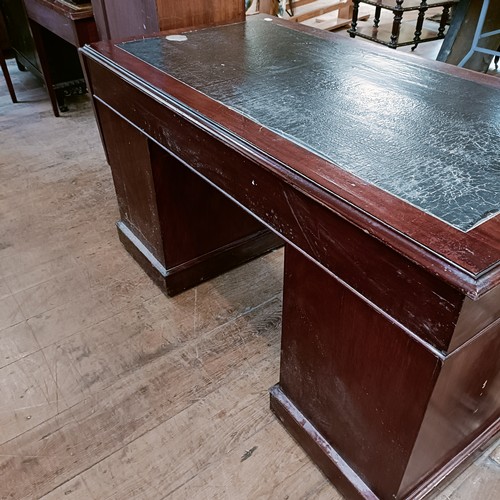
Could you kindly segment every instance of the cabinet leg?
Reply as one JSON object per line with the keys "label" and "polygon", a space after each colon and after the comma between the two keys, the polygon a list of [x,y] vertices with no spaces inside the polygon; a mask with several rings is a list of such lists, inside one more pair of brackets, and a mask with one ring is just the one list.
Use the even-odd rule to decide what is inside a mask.
{"label": "cabinet leg", "polygon": [[55,117],[59,117],[58,97],[54,88],[54,84],[51,73],[48,56],[45,49],[45,45],[43,41],[43,27],[30,19],[30,27],[41,67],[42,74],[49,97],[54,115]]}

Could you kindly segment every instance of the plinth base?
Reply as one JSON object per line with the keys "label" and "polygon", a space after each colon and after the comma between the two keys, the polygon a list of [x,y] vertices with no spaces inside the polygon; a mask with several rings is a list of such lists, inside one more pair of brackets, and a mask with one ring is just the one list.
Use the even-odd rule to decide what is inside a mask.
{"label": "plinth base", "polygon": [[[348,499],[377,499],[382,498],[375,494],[307,419],[287,396],[283,392],[278,384],[270,388],[270,407],[284,426],[338,490]],[[443,487],[450,482],[468,466],[485,450],[491,445],[500,429],[500,419],[484,431],[473,442],[437,471],[426,479],[416,488],[401,498],[415,500],[425,498],[438,486]]]}

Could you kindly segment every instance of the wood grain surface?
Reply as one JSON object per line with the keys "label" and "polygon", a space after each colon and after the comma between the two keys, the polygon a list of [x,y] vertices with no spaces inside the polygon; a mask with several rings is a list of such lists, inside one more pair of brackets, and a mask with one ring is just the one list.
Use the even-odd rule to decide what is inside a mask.
{"label": "wood grain surface", "polygon": [[[264,498],[331,500],[341,498],[269,411],[267,388],[278,380],[279,330],[281,309],[282,253],[277,251],[217,279],[170,299],[162,295],[122,247],[113,228],[118,212],[111,176],[103,154],[89,101],[84,97],[72,103],[71,112],[59,119],[54,118],[46,94],[27,73],[20,73],[9,63],[21,104],[13,105],[2,80],[0,90],[0,498],[92,499],[111,498],[235,499]],[[436,492],[439,500],[496,499],[499,487],[500,451],[493,446],[443,492]]]}
{"label": "wood grain surface", "polygon": [[[279,383],[271,393],[271,408],[337,488],[350,498],[421,498],[487,448],[500,429],[498,314],[499,242],[493,237],[500,221],[495,209],[486,224],[494,230],[485,239],[451,226],[384,189],[334,160],[327,163],[320,145],[294,133],[303,129],[302,115],[283,105],[300,94],[292,85],[326,64],[320,54],[333,57],[326,66],[340,97],[325,106],[335,121],[326,125],[317,114],[315,136],[327,135],[335,152],[345,151],[337,136],[349,126],[368,143],[351,142],[343,162],[355,165],[373,157],[379,175],[385,168],[391,178],[404,178],[400,155],[405,150],[425,170],[426,158],[433,150],[435,169],[449,145],[461,144],[457,137],[444,145],[458,127],[473,127],[466,117],[453,125],[434,108],[421,115],[429,104],[442,101],[439,89],[472,86],[488,101],[495,95],[496,81],[483,76],[474,80],[466,70],[455,74],[446,65],[420,63],[404,55],[401,59],[351,42],[350,49],[338,36],[325,40],[321,33],[256,15],[246,22],[188,33],[182,37],[150,37],[126,44],[99,43],[81,50],[102,136],[111,161],[117,149],[123,160],[109,162],[114,174],[129,192],[138,188],[123,172],[135,171],[136,163],[124,151],[147,138],[145,180],[151,167],[155,196],[176,201],[158,204],[165,216],[160,228],[164,243],[191,241],[181,253],[188,257],[200,245],[218,238],[219,231],[210,232],[210,220],[199,228],[192,218],[187,238],[170,230],[199,202],[186,202],[168,187],[173,183],[184,191],[184,176],[172,175],[183,166],[206,181],[202,200],[213,198],[209,187],[217,189],[286,241],[282,345]],[[382,120],[370,119],[365,131],[345,109],[362,114],[363,104],[354,105],[345,81],[359,81],[361,87],[378,88],[378,70],[361,72],[373,57],[386,67],[385,83],[419,105],[406,108],[367,94],[364,108],[373,109],[378,102],[387,113]],[[288,95],[284,102],[275,95],[262,111],[263,88],[253,96],[251,75],[273,74],[267,87],[273,87],[276,71],[284,75],[277,87]],[[377,139],[402,113],[406,118],[397,126],[400,141],[381,144],[382,157],[375,155]],[[491,172],[488,180],[496,207],[495,184],[499,179],[490,153],[475,173]],[[286,50],[298,40],[314,48],[314,56],[304,57],[302,45],[294,47],[301,74],[286,58]],[[122,120],[140,136],[136,140],[119,132]],[[407,71],[431,89],[416,92]],[[439,181],[429,179],[431,192],[441,195],[446,191]],[[322,91],[311,84],[310,102],[321,99]],[[473,166],[460,155],[459,168],[470,173]],[[226,219],[226,209],[211,216],[216,222]],[[461,110],[460,100],[450,96],[452,109]],[[439,134],[428,124],[438,116]],[[146,226],[136,237],[141,254],[141,235],[149,231]],[[411,128],[418,144],[402,132]],[[433,195],[433,210],[441,204]],[[455,162],[446,155],[446,168]],[[399,155],[389,153],[396,143]],[[439,154],[428,136],[439,144]],[[197,209],[201,221],[207,212]],[[139,212],[149,208],[139,202]]]}

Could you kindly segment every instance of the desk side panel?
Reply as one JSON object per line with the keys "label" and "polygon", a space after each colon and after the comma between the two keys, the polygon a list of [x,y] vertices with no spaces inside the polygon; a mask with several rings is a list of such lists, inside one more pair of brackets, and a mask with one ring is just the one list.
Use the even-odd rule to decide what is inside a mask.
{"label": "desk side panel", "polygon": [[378,498],[395,498],[408,463],[433,388],[441,366],[441,360],[412,338],[401,328],[358,297],[334,277],[328,275],[288,245],[285,254],[282,342],[279,386],[283,392]]}
{"label": "desk side panel", "polygon": [[159,228],[159,217],[156,202],[153,174],[149,158],[150,154],[148,139],[125,121],[119,119],[111,110],[99,103],[95,103],[109,164],[110,164],[117,197],[121,220],[127,225],[154,256],[160,262],[165,266],[165,261],[162,250],[163,244]]}
{"label": "desk side panel", "polygon": [[[487,443],[490,438],[500,431],[500,320],[498,320],[471,342],[445,360],[419,433],[400,491],[400,497],[404,497],[405,493],[411,490],[431,471],[439,470],[443,463],[452,461],[456,467],[463,461],[467,461],[468,457]],[[472,448],[464,454],[463,450],[472,444]]]}
{"label": "desk side panel", "polygon": [[[337,480],[339,459],[331,460],[337,454],[347,465],[339,469],[345,473],[348,465],[363,482],[362,488],[355,482],[341,490],[349,498],[372,498],[362,492],[366,487],[378,498],[421,498],[433,488],[468,463],[475,454],[486,446],[500,429],[500,322],[496,322],[456,352],[441,359],[410,337],[407,332],[354,294],[334,277],[328,275],[288,245],[285,255],[282,349],[279,387],[294,410],[272,406],[301,444],[313,453],[319,465],[333,482]],[[306,420],[333,449],[333,454],[324,447],[321,454],[313,444],[319,442],[309,430]],[[304,417],[292,422],[297,411]]]}
{"label": "desk side panel", "polygon": [[[95,107],[115,185],[120,212],[120,238],[129,251],[151,277],[171,294],[177,293],[245,262],[281,245],[281,240],[271,233],[258,221],[189,169],[132,124],[123,119],[110,108],[97,100]],[[149,258],[148,253],[141,250],[143,245],[157,262]],[[127,102],[127,93],[123,97]]]}

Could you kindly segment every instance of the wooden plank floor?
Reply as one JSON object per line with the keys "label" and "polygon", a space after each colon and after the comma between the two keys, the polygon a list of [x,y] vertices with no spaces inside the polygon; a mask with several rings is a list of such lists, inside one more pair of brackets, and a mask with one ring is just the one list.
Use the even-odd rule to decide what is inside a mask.
{"label": "wooden plank floor", "polygon": [[[244,499],[336,499],[341,498],[269,411],[267,389],[278,380],[282,268],[281,250],[173,298],[164,297],[127,254],[119,242],[113,225],[118,216],[113,187],[87,97],[70,101],[70,112],[54,119],[46,95],[28,73],[20,73],[11,62],[12,75],[20,103],[11,105],[4,82],[0,77],[0,499],[8,499]],[[500,448],[494,446],[438,496],[442,500],[496,499],[500,490]]]}

